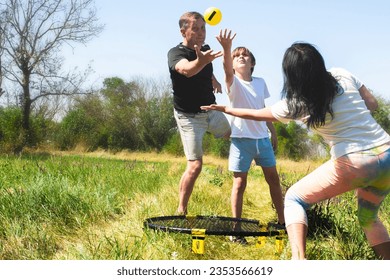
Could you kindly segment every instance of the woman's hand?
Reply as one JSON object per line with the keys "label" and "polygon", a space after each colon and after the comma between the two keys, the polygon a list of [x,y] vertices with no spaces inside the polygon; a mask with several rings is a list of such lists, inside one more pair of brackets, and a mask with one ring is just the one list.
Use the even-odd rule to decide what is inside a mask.
{"label": "woman's hand", "polygon": [[210,104],[212,105],[207,105],[199,107],[203,110],[207,110],[205,111],[211,110],[215,110],[223,112],[225,112],[226,108],[227,107],[222,105]]}

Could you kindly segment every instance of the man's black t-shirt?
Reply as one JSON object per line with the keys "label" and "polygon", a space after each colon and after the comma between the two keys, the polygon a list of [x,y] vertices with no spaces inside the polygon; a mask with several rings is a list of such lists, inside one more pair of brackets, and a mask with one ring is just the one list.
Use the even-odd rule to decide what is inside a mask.
{"label": "man's black t-shirt", "polygon": [[[171,78],[174,97],[174,107],[176,110],[188,113],[196,113],[201,111],[200,106],[204,105],[213,104],[215,103],[215,96],[213,92],[212,82],[213,68],[212,63],[207,64],[201,71],[192,77],[188,78],[178,73],[175,69],[176,63],[185,57],[188,61],[192,61],[197,58],[195,50],[193,50],[181,44],[180,44],[168,51],[168,64]],[[205,51],[211,48],[207,45],[203,45],[200,51]]]}

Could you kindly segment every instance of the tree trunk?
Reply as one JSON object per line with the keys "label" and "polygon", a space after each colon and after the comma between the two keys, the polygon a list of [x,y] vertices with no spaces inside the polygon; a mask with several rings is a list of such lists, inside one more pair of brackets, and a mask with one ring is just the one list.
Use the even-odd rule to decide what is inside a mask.
{"label": "tree trunk", "polygon": [[22,121],[22,125],[20,133],[20,137],[18,143],[15,147],[14,152],[16,154],[20,154],[24,147],[32,145],[32,141],[30,123],[30,116],[32,101],[31,103],[30,90],[30,75],[28,71],[24,71],[23,76],[23,83],[22,87],[23,91],[21,98]]}
{"label": "tree trunk", "polygon": [[25,145],[30,145],[34,143],[32,143],[30,128],[30,118],[31,106],[30,91],[28,86],[24,87],[23,88],[23,92],[22,113],[22,130],[24,133],[25,138],[23,142],[24,142]]}

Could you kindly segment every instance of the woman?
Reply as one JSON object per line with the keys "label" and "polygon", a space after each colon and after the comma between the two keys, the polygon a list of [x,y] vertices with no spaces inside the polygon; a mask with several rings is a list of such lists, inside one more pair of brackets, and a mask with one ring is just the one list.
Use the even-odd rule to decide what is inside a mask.
{"label": "woman", "polygon": [[331,198],[348,191],[357,190],[358,206],[358,219],[370,245],[379,259],[390,259],[390,240],[388,232],[379,219],[378,212],[381,204],[390,191],[390,137],[378,124],[371,115],[370,111],[376,110],[377,104],[376,99],[360,81],[345,69],[337,68],[327,71],[322,56],[315,47],[307,43],[295,43],[285,51],[282,65],[284,77],[283,99],[271,107],[259,110],[230,108],[216,105],[202,106],[203,110],[217,110],[238,117],[262,121],[280,121],[286,123],[291,120],[302,120],[310,128],[322,136],[330,146],[331,159],[292,186],[286,193],[284,210],[286,225],[292,252],[292,259],[305,259],[307,229],[308,225],[306,211],[310,206],[320,201]]}

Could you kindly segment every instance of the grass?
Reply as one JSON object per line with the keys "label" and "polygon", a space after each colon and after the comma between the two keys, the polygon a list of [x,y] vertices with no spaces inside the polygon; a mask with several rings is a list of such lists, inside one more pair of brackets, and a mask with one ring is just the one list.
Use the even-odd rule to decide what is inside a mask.
{"label": "grass", "polygon": [[[104,152],[86,153],[52,153],[30,154],[19,157],[0,156],[0,259],[24,260],[39,259],[62,260],[172,260],[223,260],[290,259],[288,243],[285,239],[282,252],[275,252],[275,238],[268,238],[264,247],[256,248],[256,237],[249,237],[250,246],[243,246],[229,242],[225,236],[206,236],[204,254],[191,253],[191,235],[171,233],[143,229],[143,221],[148,217],[174,215],[178,201],[178,183],[185,168],[185,158],[153,153],[125,153],[109,154]],[[310,220],[314,221],[308,242],[308,255],[310,259],[374,259],[357,223],[351,196],[333,203],[321,204],[310,212]],[[197,182],[189,204],[189,214],[230,216],[230,193],[232,182],[231,173],[227,171],[227,160],[207,156],[204,160],[204,168]],[[276,220],[276,213],[272,206],[267,186],[260,168],[254,167],[250,172],[244,204],[243,217],[256,219],[263,223]],[[278,160],[278,166],[284,190],[297,180],[318,166],[319,162],[294,162],[287,160]],[[343,203],[343,213],[338,207]],[[384,207],[390,208],[387,200]],[[385,222],[389,227],[389,217]]]}

